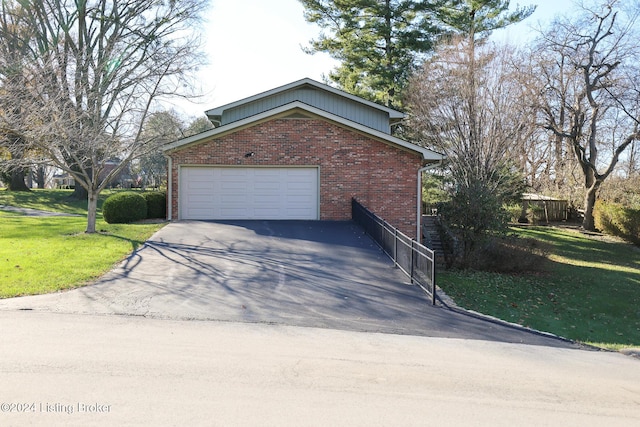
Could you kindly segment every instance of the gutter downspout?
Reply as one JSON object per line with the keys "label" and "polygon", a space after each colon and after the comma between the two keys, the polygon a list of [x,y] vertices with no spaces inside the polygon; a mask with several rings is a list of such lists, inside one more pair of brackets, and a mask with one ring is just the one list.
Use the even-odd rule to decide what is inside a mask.
{"label": "gutter downspout", "polygon": [[442,160],[439,160],[438,162],[430,164],[419,169],[417,177],[417,222],[417,242],[422,244],[422,216],[421,212],[422,206],[422,176],[423,172],[433,169],[442,165]]}
{"label": "gutter downspout", "polygon": [[167,220],[170,221],[172,220],[172,208],[173,202],[172,204],[173,196],[172,191],[173,187],[172,182],[172,157],[164,155],[167,157],[167,216]]}

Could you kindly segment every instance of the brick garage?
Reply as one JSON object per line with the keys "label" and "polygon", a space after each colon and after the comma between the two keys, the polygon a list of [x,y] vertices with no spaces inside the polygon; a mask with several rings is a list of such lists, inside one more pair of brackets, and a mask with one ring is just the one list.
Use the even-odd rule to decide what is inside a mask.
{"label": "brick garage", "polygon": [[[415,238],[418,172],[431,152],[393,137],[380,125],[362,120],[365,124],[378,126],[382,131],[344,117],[360,107],[357,117],[369,113],[370,120],[379,120],[379,110],[386,114],[387,109],[306,79],[209,112],[210,119],[219,125],[211,131],[169,145],[164,149],[170,164],[170,220],[187,218],[184,203],[191,203],[179,192],[186,191],[181,179],[186,179],[182,173],[186,168],[207,167],[244,171],[259,168],[317,168],[317,220],[351,220],[351,198],[354,197],[370,209],[411,236]],[[330,105],[339,111],[351,109],[347,114],[338,115],[312,105],[314,101],[324,107]],[[265,99],[276,108],[264,109],[246,108],[256,104],[265,104]],[[222,217],[231,214],[212,210],[211,219],[235,219]],[[242,200],[243,187],[237,187],[238,199]],[[225,111],[234,119],[224,123]],[[389,115],[383,117],[390,131]],[[235,199],[234,194],[228,193],[228,199]],[[208,219],[205,209],[203,219]]]}

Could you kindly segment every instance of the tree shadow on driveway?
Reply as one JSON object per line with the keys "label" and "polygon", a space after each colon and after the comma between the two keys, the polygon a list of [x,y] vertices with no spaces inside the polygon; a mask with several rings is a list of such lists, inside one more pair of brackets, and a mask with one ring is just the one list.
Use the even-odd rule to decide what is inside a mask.
{"label": "tree shadow on driveway", "polygon": [[[165,226],[126,260],[91,286],[57,294],[24,298],[22,302],[32,308],[62,312],[136,315],[163,318],[269,323],[359,331],[484,340],[568,347],[575,346],[571,343],[431,305],[427,296],[418,286],[411,285],[408,279],[364,232],[352,222],[286,221],[227,221],[221,222],[181,221]],[[0,308],[6,308],[3,300]]]}

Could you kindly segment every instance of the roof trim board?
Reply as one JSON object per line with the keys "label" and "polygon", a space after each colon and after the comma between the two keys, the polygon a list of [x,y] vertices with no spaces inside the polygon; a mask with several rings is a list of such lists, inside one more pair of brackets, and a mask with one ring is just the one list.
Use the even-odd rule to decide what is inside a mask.
{"label": "roof trim board", "polygon": [[375,109],[383,111],[389,115],[389,119],[391,123],[395,123],[405,118],[405,114],[401,112],[367,100],[332,87],[318,82],[309,78],[305,78],[246,98],[228,104],[211,109],[206,111],[205,114],[219,123],[224,111],[238,106],[256,101],[273,95],[300,87],[305,85],[309,85],[348,99],[358,103],[363,104]]}

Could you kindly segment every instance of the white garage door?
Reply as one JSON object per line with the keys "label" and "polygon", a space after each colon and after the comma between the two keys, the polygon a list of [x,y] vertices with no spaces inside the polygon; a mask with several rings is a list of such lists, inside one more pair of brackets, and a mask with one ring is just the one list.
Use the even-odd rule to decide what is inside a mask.
{"label": "white garage door", "polygon": [[198,167],[182,167],[180,174],[180,218],[185,219],[296,219],[315,220],[319,219],[318,199],[318,168],[270,168]]}

